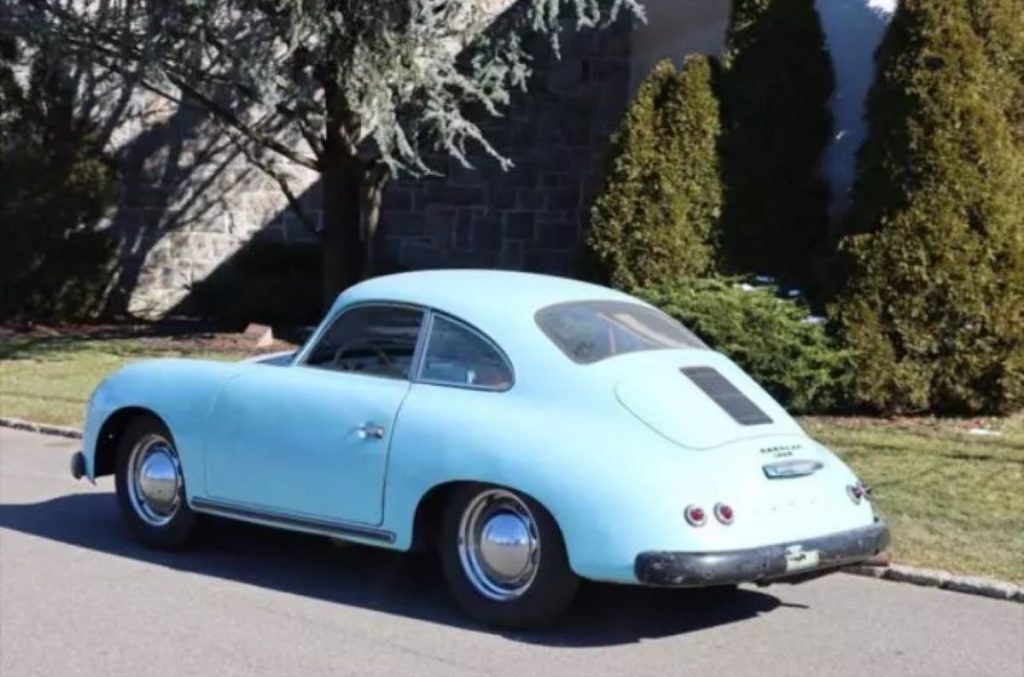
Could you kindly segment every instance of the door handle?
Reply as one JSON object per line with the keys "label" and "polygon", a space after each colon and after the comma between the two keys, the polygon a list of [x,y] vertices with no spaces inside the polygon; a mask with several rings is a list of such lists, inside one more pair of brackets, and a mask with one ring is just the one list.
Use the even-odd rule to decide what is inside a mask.
{"label": "door handle", "polygon": [[385,429],[381,426],[373,424],[365,424],[356,428],[357,435],[362,439],[383,439],[385,435]]}

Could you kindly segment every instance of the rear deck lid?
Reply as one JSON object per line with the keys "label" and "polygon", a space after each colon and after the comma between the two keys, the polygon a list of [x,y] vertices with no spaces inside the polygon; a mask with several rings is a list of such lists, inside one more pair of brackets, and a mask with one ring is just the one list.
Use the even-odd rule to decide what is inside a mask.
{"label": "rear deck lid", "polygon": [[621,404],[635,416],[663,436],[683,446],[696,449],[709,448],[742,439],[773,435],[801,434],[799,426],[764,390],[732,362],[719,354],[708,351],[663,351],[655,360],[620,380],[616,386],[616,395]]}

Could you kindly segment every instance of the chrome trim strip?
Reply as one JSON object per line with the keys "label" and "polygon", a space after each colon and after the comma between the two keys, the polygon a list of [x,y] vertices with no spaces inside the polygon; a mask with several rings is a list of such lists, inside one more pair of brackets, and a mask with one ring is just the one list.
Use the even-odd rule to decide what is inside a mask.
{"label": "chrome trim strip", "polygon": [[424,314],[423,321],[421,324],[420,335],[414,353],[413,363],[410,367],[409,380],[412,382],[419,382],[428,348],[436,311],[431,308],[426,308]]}
{"label": "chrome trim strip", "polygon": [[355,537],[388,543],[393,543],[396,538],[393,532],[360,525],[298,516],[201,498],[195,498],[191,500],[191,507],[198,511],[211,513],[243,520],[267,523],[283,528],[298,529],[327,536]]}
{"label": "chrome trim strip", "polygon": [[[435,309],[429,309],[430,320],[426,327],[426,341],[422,344],[423,352],[418,356],[419,360],[413,381],[415,383],[489,392],[507,392],[515,385],[516,379],[515,370],[506,352],[490,337],[469,323],[457,317]],[[429,351],[431,334],[436,316],[463,328],[475,335],[491,347],[502,360],[511,378],[510,383],[506,386],[501,387],[483,386],[423,378],[422,373],[426,355]]]}

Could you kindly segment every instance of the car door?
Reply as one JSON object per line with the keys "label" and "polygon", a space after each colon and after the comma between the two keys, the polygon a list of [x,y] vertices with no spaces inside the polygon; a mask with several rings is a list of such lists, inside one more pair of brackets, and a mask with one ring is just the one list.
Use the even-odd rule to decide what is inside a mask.
{"label": "car door", "polygon": [[343,310],[299,357],[296,365],[284,366],[254,364],[226,383],[211,408],[206,450],[206,489],[214,508],[243,507],[251,513],[339,521],[374,525],[381,523],[384,480],[389,447],[397,414],[410,388],[410,376],[425,315],[424,310],[402,305],[366,304]]}

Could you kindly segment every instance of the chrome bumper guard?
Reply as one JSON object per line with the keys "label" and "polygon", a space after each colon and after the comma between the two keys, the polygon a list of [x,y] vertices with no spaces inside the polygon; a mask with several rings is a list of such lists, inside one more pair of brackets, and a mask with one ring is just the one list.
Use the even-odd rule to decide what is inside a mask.
{"label": "chrome bumper guard", "polygon": [[[641,583],[659,586],[694,587],[735,584],[745,582],[795,582],[819,576],[840,567],[861,562],[880,552],[889,544],[889,532],[884,522],[877,521],[869,526],[811,539],[742,550],[701,553],[654,551],[640,553],[635,560],[635,576]],[[800,566],[801,552],[817,559],[810,567]]]}

